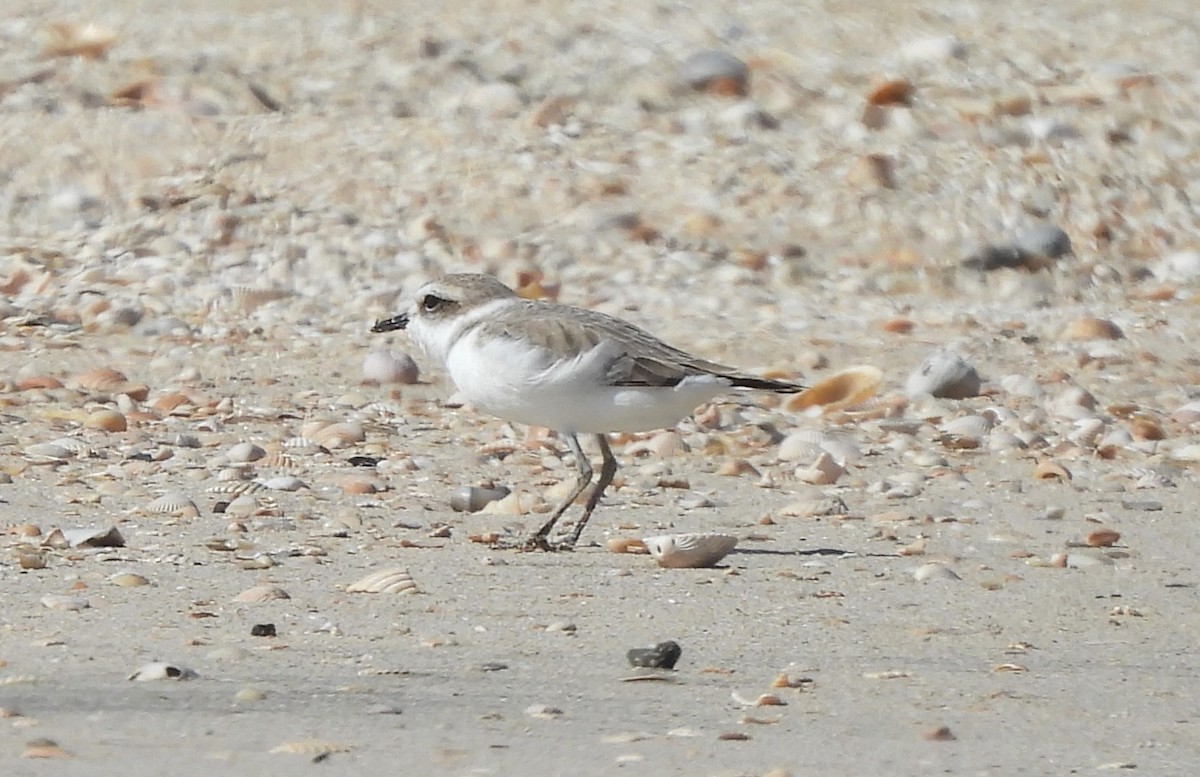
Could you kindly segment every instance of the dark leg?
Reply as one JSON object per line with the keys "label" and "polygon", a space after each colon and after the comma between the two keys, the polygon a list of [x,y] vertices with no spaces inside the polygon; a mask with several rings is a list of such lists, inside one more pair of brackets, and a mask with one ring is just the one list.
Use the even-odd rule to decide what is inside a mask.
{"label": "dark leg", "polygon": [[[567,497],[561,502],[541,528],[524,543],[524,548],[531,549],[554,550],[547,538],[562,515],[574,502],[590,483],[593,475],[593,471],[590,461],[583,451],[575,434],[571,433],[565,436],[567,444],[575,457],[579,473],[575,487]],[[607,459],[611,459],[611,454],[608,450],[607,443],[602,443],[602,450],[606,456],[605,468],[608,468]],[[594,506],[595,494],[589,501],[584,520]]]}
{"label": "dark leg", "polygon": [[602,456],[602,465],[599,478],[594,490],[588,499],[583,512],[574,529],[570,538],[563,549],[573,548],[577,542],[586,524],[604,492],[611,483],[617,470],[617,464],[604,434],[595,434],[595,438],[600,448]]}

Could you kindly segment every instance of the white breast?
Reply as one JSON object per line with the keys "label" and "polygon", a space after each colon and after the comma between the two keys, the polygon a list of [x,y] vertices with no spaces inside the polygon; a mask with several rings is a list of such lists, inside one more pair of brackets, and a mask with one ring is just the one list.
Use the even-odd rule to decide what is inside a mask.
{"label": "white breast", "polygon": [[707,375],[688,378],[673,388],[615,387],[606,384],[605,373],[616,346],[607,342],[570,360],[558,360],[547,350],[506,338],[483,338],[477,331],[468,333],[452,345],[444,363],[458,390],[471,402],[507,420],[569,432],[647,431],[672,426],[700,405],[729,389],[727,379]]}

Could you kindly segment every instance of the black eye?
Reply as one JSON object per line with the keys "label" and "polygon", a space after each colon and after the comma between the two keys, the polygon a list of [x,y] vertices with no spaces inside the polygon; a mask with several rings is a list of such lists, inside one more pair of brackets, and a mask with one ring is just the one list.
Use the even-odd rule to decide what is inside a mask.
{"label": "black eye", "polygon": [[447,301],[432,294],[426,294],[421,301],[421,307],[426,312],[434,312],[440,308]]}

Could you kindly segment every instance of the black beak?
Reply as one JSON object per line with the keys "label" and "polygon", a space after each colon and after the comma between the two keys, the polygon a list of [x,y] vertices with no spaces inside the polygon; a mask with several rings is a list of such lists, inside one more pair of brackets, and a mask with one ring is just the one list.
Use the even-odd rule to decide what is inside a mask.
{"label": "black beak", "polygon": [[409,321],[409,314],[400,314],[390,318],[379,320],[375,323],[371,330],[372,333],[380,333],[406,329]]}

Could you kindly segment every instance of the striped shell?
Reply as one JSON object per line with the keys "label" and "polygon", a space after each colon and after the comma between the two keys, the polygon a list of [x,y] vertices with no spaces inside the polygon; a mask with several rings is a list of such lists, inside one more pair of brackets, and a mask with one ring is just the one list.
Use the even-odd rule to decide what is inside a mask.
{"label": "striped shell", "polygon": [[419,593],[419,590],[406,569],[397,567],[382,570],[372,573],[348,585],[345,590],[349,593],[388,593],[411,594]]}
{"label": "striped shell", "polygon": [[178,492],[168,492],[151,501],[145,508],[147,512],[182,517],[194,518],[200,515],[199,509],[193,501],[186,495]]}
{"label": "striped shell", "polygon": [[644,538],[643,542],[650,554],[662,568],[700,568],[713,566],[731,552],[737,546],[737,538],[731,535],[719,534],[696,533],[665,535]]}

